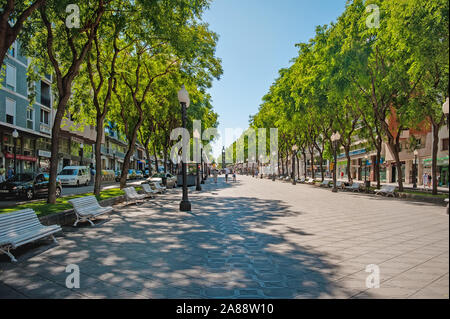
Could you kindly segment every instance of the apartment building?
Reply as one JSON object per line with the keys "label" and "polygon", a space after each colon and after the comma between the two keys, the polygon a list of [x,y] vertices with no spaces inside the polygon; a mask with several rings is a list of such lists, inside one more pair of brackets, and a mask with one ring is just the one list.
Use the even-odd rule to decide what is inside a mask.
{"label": "apartment building", "polygon": [[[16,166],[17,172],[34,171],[40,169],[44,169],[49,165],[51,128],[53,120],[51,82],[51,76],[46,76],[39,81],[32,83],[27,82],[27,70],[29,63],[29,59],[21,54],[20,42],[15,42],[9,50],[2,66],[2,75],[0,79],[0,167],[7,168]],[[34,100],[30,99],[34,94]]]}

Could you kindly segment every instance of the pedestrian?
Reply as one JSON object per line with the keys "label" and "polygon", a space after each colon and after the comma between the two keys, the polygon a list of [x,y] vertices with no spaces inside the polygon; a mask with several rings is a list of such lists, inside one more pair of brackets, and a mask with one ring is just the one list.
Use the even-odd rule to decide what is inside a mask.
{"label": "pedestrian", "polygon": [[237,181],[236,176],[236,172],[237,171],[233,170],[233,182],[236,182]]}
{"label": "pedestrian", "polygon": [[425,172],[423,175],[423,185],[424,189],[426,189],[428,184],[428,174]]}
{"label": "pedestrian", "polygon": [[95,172],[93,164],[91,162],[90,167],[90,177],[91,175],[90,181],[90,185],[93,185],[94,182]]}
{"label": "pedestrian", "polygon": [[428,176],[428,186],[431,190],[432,180],[432,176],[430,173]]}
{"label": "pedestrian", "polygon": [[15,175],[14,172],[13,168],[10,166],[8,169],[6,176],[6,178],[7,180],[11,178]]}
{"label": "pedestrian", "polygon": [[216,169],[213,170],[214,180],[215,184],[217,184],[217,179],[218,173]]}
{"label": "pedestrian", "polygon": [[6,181],[6,179],[4,175],[5,171],[2,166],[0,169],[0,183],[2,183]]}
{"label": "pedestrian", "polygon": [[225,181],[228,182],[229,169],[227,168],[225,168]]}

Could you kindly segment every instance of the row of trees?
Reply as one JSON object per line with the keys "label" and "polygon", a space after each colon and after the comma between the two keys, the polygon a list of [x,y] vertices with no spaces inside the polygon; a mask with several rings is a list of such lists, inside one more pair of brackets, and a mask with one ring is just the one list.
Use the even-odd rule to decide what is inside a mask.
{"label": "row of trees", "polygon": [[[376,151],[375,175],[380,188],[380,163],[383,141],[395,158],[398,175],[399,191],[403,190],[400,156],[400,135],[403,130],[426,126],[432,128],[433,136],[432,156],[433,192],[437,192],[437,169],[438,133],[445,120],[442,110],[442,105],[449,94],[449,4],[447,0],[406,0],[402,1],[380,0],[355,0],[347,2],[345,11],[334,24],[317,27],[315,36],[307,43],[298,43],[299,53],[291,67],[281,70],[278,78],[265,96],[258,112],[250,121],[253,127],[279,128],[279,156],[282,171],[287,167],[287,161],[292,155],[292,146],[296,144],[300,150],[293,155],[302,155],[305,159],[309,157],[314,166],[314,154],[318,154],[320,167],[325,159],[331,159],[334,152],[331,136],[335,131],[342,135],[336,151],[343,149],[347,159],[348,172],[350,172],[350,153],[352,144],[358,139],[367,141],[367,145]],[[391,125],[394,119],[398,125]],[[324,170],[321,166],[323,180]]]}
{"label": "row of trees", "polygon": [[30,84],[44,74],[52,74],[54,79],[55,105],[56,110],[52,132],[49,197],[49,202],[54,204],[56,182],[60,131],[63,120],[68,114],[74,115],[76,121],[85,125],[95,125],[97,129],[95,193],[99,195],[101,187],[101,143],[106,122],[112,122],[116,128],[126,136],[128,144],[121,175],[121,187],[125,186],[130,161],[135,151],[136,141],[145,147],[147,155],[163,153],[166,162],[171,147],[170,134],[172,129],[181,125],[181,117],[176,93],[184,83],[191,95],[191,106],[188,113],[188,117],[202,120],[202,128],[216,127],[218,116],[213,110],[210,97],[205,90],[211,86],[213,78],[219,78],[222,73],[221,62],[215,55],[217,37],[201,19],[202,14],[209,5],[210,0],[106,0],[84,1],[62,0],[25,1],[3,0],[0,22],[8,21],[8,28],[2,30],[6,35],[0,34],[0,54],[14,42],[14,36],[20,40],[24,54],[33,59],[29,72]]}

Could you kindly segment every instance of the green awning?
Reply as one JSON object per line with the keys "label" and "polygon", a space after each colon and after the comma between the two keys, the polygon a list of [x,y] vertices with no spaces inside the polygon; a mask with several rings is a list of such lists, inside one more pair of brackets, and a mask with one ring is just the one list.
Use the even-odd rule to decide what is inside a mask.
{"label": "green awning", "polygon": [[[437,160],[438,162],[441,161],[447,161],[449,160],[449,156],[445,156],[447,157],[438,158]],[[427,159],[423,160],[424,164],[426,162],[432,162],[432,158]]]}

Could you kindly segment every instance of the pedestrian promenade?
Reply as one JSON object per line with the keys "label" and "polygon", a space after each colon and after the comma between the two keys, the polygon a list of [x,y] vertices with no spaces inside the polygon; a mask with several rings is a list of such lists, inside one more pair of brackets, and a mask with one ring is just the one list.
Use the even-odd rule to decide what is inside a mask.
{"label": "pedestrian promenade", "polygon": [[[11,264],[6,256],[0,255],[0,297],[9,298],[449,298],[449,220],[444,207],[430,204],[375,197],[365,194],[337,193],[307,185],[295,185],[238,175],[237,183],[225,183],[221,176],[217,185],[209,178],[202,192],[190,191],[192,213],[179,212],[180,190],[174,190],[143,205],[117,206],[116,212],[93,227],[83,226],[79,228],[65,227],[58,245],[37,243],[21,248],[16,252],[18,264]],[[81,272],[79,289],[66,289],[66,265],[77,265]],[[379,288],[368,288],[366,282],[370,273],[366,272],[367,265],[376,265],[379,269]]]}

